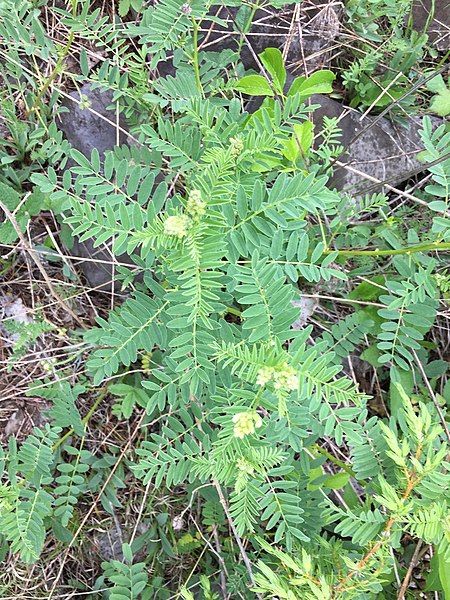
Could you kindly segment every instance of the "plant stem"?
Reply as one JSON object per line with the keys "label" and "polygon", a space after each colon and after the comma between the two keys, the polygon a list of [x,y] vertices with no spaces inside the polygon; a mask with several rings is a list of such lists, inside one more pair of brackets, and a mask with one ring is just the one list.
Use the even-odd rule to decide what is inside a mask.
{"label": "plant stem", "polygon": [[242,313],[240,310],[232,307],[227,307],[225,313],[234,315],[238,317],[241,317]]}
{"label": "plant stem", "polygon": [[201,83],[199,63],[198,37],[199,24],[193,17],[192,21],[193,25],[193,54],[192,58],[195,77],[196,83],[197,88],[201,94],[202,98],[204,98],[204,91]]}
{"label": "plant stem", "polygon": [[327,458],[331,462],[337,466],[341,468],[346,472],[352,477],[355,477],[355,472],[347,464],[342,461],[338,459],[332,454],[330,452],[323,448],[318,444],[314,444],[313,449]]}
{"label": "plant stem", "polygon": [[[61,51],[52,72],[50,73],[41,89],[37,95],[31,107],[27,112],[27,116],[36,109],[37,105],[40,104],[42,99],[57,76],[62,68],[65,60],[70,51],[75,38],[75,33],[71,30],[67,42]],[[72,0],[72,17],[75,17],[77,12],[78,0]]]}
{"label": "plant stem", "polygon": [[329,254],[337,251],[338,256],[391,256],[432,251],[441,252],[450,251],[450,242],[431,242],[395,249],[386,249],[362,250],[354,249],[356,250],[348,249],[337,250],[329,249],[324,251],[324,254]]}
{"label": "plant stem", "polygon": [[[82,420],[83,425],[87,425],[90,419],[95,412],[101,401],[106,397],[108,389],[104,388],[105,389],[101,390],[97,398],[92,406],[86,415]],[[74,430],[75,429],[71,428],[53,445],[53,453],[66,441],[69,436],[73,434]]]}
{"label": "plant stem", "polygon": [[[380,549],[387,541],[389,538],[391,530],[398,516],[391,516],[386,523],[380,536],[380,538],[357,564],[354,570],[350,571],[339,583],[335,589],[337,591],[341,591],[347,582],[360,572],[368,562]],[[411,494],[414,488],[420,483],[420,479],[417,479],[413,473],[409,478],[405,489],[402,495],[402,500],[405,502]]]}
{"label": "plant stem", "polygon": [[[234,537],[237,543],[240,553],[249,576],[250,581],[253,587],[256,587],[256,583],[254,577],[251,563],[246,552],[242,541],[238,533],[233,520],[230,513],[223,493],[219,483],[215,480],[213,484],[217,491],[219,498],[221,504],[223,508]],[[261,598],[259,594],[255,594],[257,598]]]}

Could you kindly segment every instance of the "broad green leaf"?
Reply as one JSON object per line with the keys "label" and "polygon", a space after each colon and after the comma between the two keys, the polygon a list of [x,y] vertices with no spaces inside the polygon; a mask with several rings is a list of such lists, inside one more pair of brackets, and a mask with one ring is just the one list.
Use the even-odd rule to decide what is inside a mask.
{"label": "broad green leaf", "polygon": [[437,551],[438,563],[438,567],[439,577],[442,587],[444,594],[445,600],[450,600],[450,561],[445,559],[444,551]]}
{"label": "broad green leaf", "polygon": [[335,78],[335,74],[328,70],[320,70],[307,77],[299,77],[294,80],[288,92],[288,96],[292,96],[296,94],[299,94],[306,99],[315,94],[320,94],[331,93],[333,89],[332,84]]}
{"label": "broad green leaf", "polygon": [[443,78],[442,75],[437,75],[437,76],[430,80],[426,85],[427,89],[432,92],[436,94],[442,93],[443,92],[447,90],[447,87]]}
{"label": "broad green leaf", "polygon": [[430,106],[430,111],[442,116],[446,116],[450,114],[450,88],[446,84],[442,76],[438,75],[427,83],[427,89],[436,94],[432,99]]}
{"label": "broad green leaf", "polygon": [[259,75],[250,75],[242,77],[235,85],[234,89],[248,95],[255,96],[274,96],[274,92],[267,81],[263,76]]}
{"label": "broad green leaf", "polygon": [[259,56],[264,66],[272,78],[275,86],[278,92],[282,93],[286,80],[286,71],[281,51],[277,48],[266,48]]}
{"label": "broad green leaf", "polygon": [[307,120],[300,124],[294,124],[294,137],[296,141],[301,149],[303,154],[306,155],[309,151],[311,147],[314,137],[313,131],[314,127],[311,121]]}
{"label": "broad green leaf", "polygon": [[304,158],[307,156],[312,144],[314,138],[313,129],[314,127],[312,121],[306,121],[301,124],[294,124],[293,128],[294,132],[291,138],[284,143],[283,155],[292,162],[296,161],[300,158]]}
{"label": "broad green leaf", "polygon": [[344,471],[339,473],[332,475],[326,477],[323,484],[324,487],[332,489],[340,489],[344,487],[348,482],[350,478],[350,474]]}
{"label": "broad green leaf", "polygon": [[130,0],[119,0],[118,12],[120,17],[122,17],[126,16],[130,9]]}
{"label": "broad green leaf", "polygon": [[450,115],[450,89],[446,87],[446,89],[436,95],[433,99],[430,105],[430,110],[440,116],[444,117]]}

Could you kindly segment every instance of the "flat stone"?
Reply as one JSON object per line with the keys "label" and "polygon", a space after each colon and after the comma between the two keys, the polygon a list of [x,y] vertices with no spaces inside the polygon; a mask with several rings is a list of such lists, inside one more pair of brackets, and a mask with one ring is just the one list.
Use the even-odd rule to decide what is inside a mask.
{"label": "flat stone", "polygon": [[[90,157],[92,151],[95,147],[103,160],[106,151],[113,149],[117,141],[117,129],[115,125],[115,111],[107,109],[112,103],[113,94],[109,91],[103,91],[99,88],[93,88],[90,84],[86,84],[77,91],[70,94],[76,101],[67,98],[61,103],[68,109],[60,116],[59,127],[73,147],[82,152],[85,156]],[[91,287],[96,290],[103,291],[111,290],[114,272],[112,255],[107,246],[94,248],[92,239],[81,243],[75,238],[73,246],[70,250],[73,255],[88,260],[80,261],[79,267]],[[120,117],[119,124],[122,129],[119,133],[119,145],[126,143],[127,139],[124,120]],[[133,265],[127,254],[117,258],[120,262]],[[81,107],[85,103],[89,105],[85,108]],[[114,287],[116,291],[118,287],[115,283]]]}
{"label": "flat stone", "polygon": [[[107,109],[112,103],[113,93],[109,91],[104,91],[99,88],[95,88],[89,84],[85,84],[77,91],[70,93],[72,100],[65,98],[61,105],[68,110],[61,114],[58,125],[64,133],[67,140],[78,150],[88,157],[95,147],[103,158],[106,151],[112,149],[117,143],[117,129],[115,125],[115,111]],[[119,145],[125,143],[127,137],[125,133],[119,130]],[[119,122],[120,128],[125,129],[125,122],[121,116]]]}
{"label": "flat stone", "polygon": [[[283,51],[288,68],[293,71],[312,71],[323,67],[330,56],[329,51],[340,30],[340,18],[342,14],[343,5],[340,1],[326,0],[305,0],[300,4],[289,4],[281,9],[268,7],[256,10],[250,31],[244,37],[236,31],[241,28],[242,12],[237,7],[214,7],[213,13],[222,20],[223,24],[206,20],[202,25],[202,33],[201,46],[202,50],[217,51],[227,49],[238,50],[241,37],[243,42],[240,51],[240,59],[246,70],[253,68],[259,70],[260,66],[256,56],[268,47],[277,47]],[[161,75],[172,74],[173,70],[169,63],[162,63],[157,67]]]}
{"label": "flat stone", "polygon": [[[421,33],[427,33],[430,44],[435,46],[435,48],[441,51],[446,51],[450,49],[450,0],[414,0],[412,8],[412,16],[413,28]],[[433,11],[433,4],[434,6],[434,14]],[[432,17],[430,21],[430,14]]]}
{"label": "flat stone", "polygon": [[410,172],[422,166],[416,156],[423,148],[419,133],[421,126],[420,119],[412,118],[407,126],[397,125],[386,118],[364,117],[356,110],[346,107],[342,103],[322,95],[312,97],[312,102],[321,106],[313,114],[316,132],[320,131],[324,116],[337,117],[342,131],[341,143],[347,151],[338,159],[348,167],[335,167],[334,175],[330,183],[332,187],[357,195],[367,192],[381,191],[382,186],[374,182],[372,178],[394,186],[408,179]]}

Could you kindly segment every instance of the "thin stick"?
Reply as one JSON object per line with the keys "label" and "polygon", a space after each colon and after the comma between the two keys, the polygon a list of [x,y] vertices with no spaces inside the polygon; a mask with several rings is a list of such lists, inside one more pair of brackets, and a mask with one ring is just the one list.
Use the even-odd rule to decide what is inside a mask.
{"label": "thin stick", "polygon": [[[246,552],[241,539],[237,531],[227,505],[226,501],[219,483],[216,480],[212,483],[215,487],[219,496],[219,498],[225,513],[234,537],[238,546],[244,563],[247,569],[251,583],[255,588],[256,584],[253,573],[251,563]],[[259,594],[257,594],[257,598],[261,598]]]}
{"label": "thin stick", "polygon": [[409,585],[410,580],[412,575],[412,572],[417,563],[418,556],[422,545],[422,540],[419,540],[411,560],[406,574],[398,594],[397,600],[402,600],[405,598],[405,594]]}
{"label": "thin stick", "polygon": [[63,557],[61,565],[49,594],[48,599],[49,600],[53,597],[58,583],[63,572],[66,560],[71,549],[86,523],[89,519],[107,486],[115,473],[119,465],[130,448],[135,437],[139,431],[142,423],[147,413],[144,410],[137,424],[133,433],[130,437],[120,454],[117,461],[115,463],[97,495],[95,500],[81,522],[68,545]]}
{"label": "thin stick", "polygon": [[33,249],[24,236],[18,223],[15,217],[4,203],[0,199],[0,207],[10,221],[20,240],[24,248],[29,254],[41,273],[48,287],[50,292],[57,302],[65,311],[69,313],[74,320],[84,329],[86,329],[85,323],[74,313],[70,307],[65,304],[56,291],[47,273],[40,260],[38,253]]}
{"label": "thin stick", "polygon": [[[377,178],[366,173],[343,162],[336,160],[335,163],[336,165],[360,176],[365,179],[373,182],[382,186],[395,193],[402,197],[408,198],[414,202],[420,204],[424,206],[429,206],[428,202],[422,200],[416,197],[389,184],[382,181]],[[426,168],[426,164],[423,167],[424,171]]]}
{"label": "thin stick", "polygon": [[412,354],[413,354],[418,367],[423,379],[432,399],[439,417],[442,426],[445,432],[448,441],[450,444],[450,431],[443,412],[438,400],[431,386],[424,370],[422,364],[417,355],[416,351],[412,348]]}
{"label": "thin stick", "polygon": [[217,529],[217,526],[214,526],[212,531],[216,547],[216,553],[219,559],[221,567],[220,574],[220,586],[223,598],[227,598],[227,586],[226,575],[228,575],[225,563],[222,557],[222,551],[219,537]]}

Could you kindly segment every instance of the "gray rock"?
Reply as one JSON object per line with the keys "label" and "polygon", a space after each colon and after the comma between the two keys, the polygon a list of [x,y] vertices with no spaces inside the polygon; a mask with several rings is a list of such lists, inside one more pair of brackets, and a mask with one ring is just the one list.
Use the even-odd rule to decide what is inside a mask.
{"label": "gray rock", "polygon": [[421,166],[416,154],[423,149],[419,133],[421,125],[420,119],[412,118],[407,126],[396,125],[386,118],[364,117],[357,111],[346,107],[341,103],[326,96],[318,95],[312,98],[313,103],[320,104],[320,108],[313,113],[313,119],[316,125],[316,132],[320,130],[324,116],[339,118],[339,126],[342,131],[341,142],[346,151],[338,160],[348,166],[336,167],[334,175],[331,181],[332,186],[356,195],[370,191],[381,191],[381,186],[369,178],[374,178],[379,181],[384,181],[394,186],[408,178],[410,173]]}
{"label": "gray rock", "polygon": [[[94,88],[89,83],[81,87],[80,92],[74,92],[70,95],[75,101],[66,98],[62,104],[68,110],[61,115],[59,125],[67,140],[78,150],[88,157],[95,147],[103,159],[106,151],[112,149],[117,143],[117,129],[115,125],[115,112],[108,109],[112,102],[112,92]],[[73,255],[89,260],[80,261],[79,267],[91,287],[101,291],[111,290],[113,275],[113,258],[107,246],[94,249],[92,240],[81,242],[75,239],[71,251]],[[125,129],[126,125],[123,118],[119,118],[119,124],[123,131],[119,131],[119,144],[124,144],[127,140]],[[127,254],[118,258],[119,262],[133,265]],[[115,284],[116,292],[119,286]]]}
{"label": "gray rock", "polygon": [[[89,157],[92,150],[96,147],[103,159],[106,150],[112,149],[116,145],[117,137],[117,131],[115,125],[115,112],[108,109],[112,102],[113,93],[109,91],[103,91],[99,88],[94,88],[89,84],[84,84],[79,91],[71,92],[70,96],[74,99],[65,98],[61,105],[68,110],[60,115],[59,127],[64,133],[67,140],[78,150]],[[127,137],[125,133],[119,130],[119,144],[125,143]],[[119,121],[120,128],[125,129],[125,122],[121,117]]]}
{"label": "gray rock", "polygon": [[[422,33],[427,33],[429,37],[429,42],[441,51],[446,51],[450,49],[450,0],[415,0],[412,7],[412,20],[414,29]],[[434,13],[432,14],[433,8],[434,4]]]}
{"label": "gray rock", "polygon": [[[73,246],[71,250],[73,255],[85,260],[79,261],[79,267],[93,291],[111,291],[114,276],[117,271],[117,266],[114,266],[116,262],[125,263],[131,267],[135,265],[126,254],[115,259],[106,245],[94,249],[93,240],[87,240],[81,243],[78,239],[74,239]],[[119,291],[119,284],[115,281],[114,286],[115,293]]]}
{"label": "gray rock", "polygon": [[290,37],[283,44],[289,48],[288,56],[291,72],[307,73],[327,67],[331,58],[333,48],[341,29],[341,20],[343,13],[343,3],[330,0],[305,0],[297,6],[297,14],[294,13],[294,20],[290,31],[290,35],[294,45],[290,46]]}
{"label": "gray rock", "polygon": [[[310,71],[323,67],[329,57],[329,50],[339,32],[343,3],[331,0],[305,0],[300,4],[289,4],[281,9],[267,7],[256,11],[250,31],[244,36],[239,58],[246,69],[260,69],[256,56],[268,47],[277,47],[284,51],[287,66],[293,71]],[[214,14],[220,18],[224,24],[208,21],[202,23],[202,35],[201,46],[203,50],[217,51],[225,49],[237,50],[242,37],[238,32],[241,27],[242,14],[238,8],[230,7],[214,8]],[[172,74],[171,66],[167,63],[159,64],[158,69],[161,75]]]}
{"label": "gray rock", "polygon": [[94,541],[94,547],[101,559],[107,561],[114,560],[123,561],[122,542],[122,537],[121,532],[118,532],[116,528],[113,527],[95,536]]}

